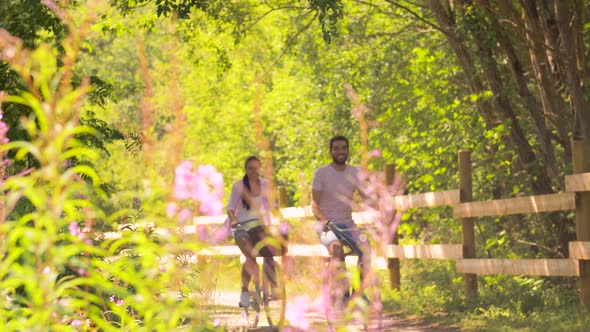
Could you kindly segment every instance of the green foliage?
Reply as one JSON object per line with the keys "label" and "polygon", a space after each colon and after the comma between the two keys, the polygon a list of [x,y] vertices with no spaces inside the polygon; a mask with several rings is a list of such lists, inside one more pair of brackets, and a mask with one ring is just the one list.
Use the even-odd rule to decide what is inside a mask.
{"label": "green foliage", "polygon": [[583,331],[588,323],[588,317],[579,313],[579,297],[568,277],[555,281],[538,277],[517,277],[504,275],[479,277],[479,296],[477,302],[467,305],[463,296],[463,278],[454,271],[453,263],[445,262],[408,260],[402,262],[402,292],[384,292],[384,304],[387,310],[419,316],[428,321],[435,321],[448,326],[460,326],[462,331],[512,331],[516,330],[531,331],[559,331],[564,330]]}
{"label": "green foliage", "polygon": [[[197,249],[200,245],[172,235],[156,236],[151,227],[176,228],[163,214],[175,165],[180,159],[213,165],[225,175],[226,199],[232,182],[242,177],[245,156],[261,154],[272,169],[265,176],[288,188],[289,205],[308,205],[312,170],[329,161],[327,143],[330,136],[344,133],[352,143],[351,163],[359,164],[362,148],[380,150],[382,157],[371,157],[368,168],[378,171],[391,162],[404,177],[410,194],[458,188],[457,150],[472,150],[474,199],[482,200],[531,194],[530,175],[510,141],[510,119],[483,120],[476,105],[497,100],[491,90],[473,93],[445,36],[433,28],[428,11],[409,2],[364,4],[334,0],[284,1],[141,1],[113,0],[95,11],[99,21],[91,23],[66,92],[58,89],[63,61],[55,61],[69,49],[59,44],[68,29],[40,2],[11,0],[0,3],[1,26],[22,39],[26,47],[49,43],[23,58],[38,61],[23,71],[36,77],[34,88],[6,62],[1,64],[0,89],[11,95],[1,106],[11,142],[3,148],[12,163],[7,173],[29,172],[6,181],[8,217],[2,227],[4,263],[2,281],[18,306],[3,310],[3,322],[19,323],[18,317],[46,320],[49,309],[34,313],[31,307],[51,304],[66,320],[52,323],[67,325],[81,312],[104,330],[120,326],[143,329],[164,329],[182,321],[197,325],[201,318],[191,311],[201,300],[188,295],[180,300],[169,291],[192,294],[206,288],[196,270],[169,259],[160,272],[159,258]],[[573,330],[582,323],[558,306],[573,309],[574,297],[569,280],[564,287],[533,278],[499,277],[482,277],[484,300],[465,316],[489,324],[507,318],[515,327],[542,326],[543,317],[556,323],[561,317]],[[572,224],[547,226],[546,220],[572,220],[572,214],[483,218],[476,221],[478,257],[543,257],[560,255],[559,235]],[[393,307],[425,315],[464,311],[461,280],[448,263],[434,264],[411,263],[403,293],[394,295]],[[399,229],[401,243],[460,243],[460,221],[453,218],[449,208],[408,210]],[[467,5],[457,18],[457,35],[472,43],[473,31],[485,31],[492,23],[483,8]],[[352,104],[343,87],[348,82],[367,108],[369,146],[362,146],[358,119],[351,113]],[[499,34],[489,32],[482,41],[500,64],[500,75],[509,74],[497,47]],[[91,246],[68,232],[71,223],[97,231]],[[556,144],[560,176],[571,171],[565,147]],[[538,139],[532,124],[523,119],[526,140],[538,150]],[[101,238],[101,231],[113,231],[130,224],[119,240]],[[74,5],[66,10],[77,19],[87,7]],[[516,86],[507,82],[504,93],[517,100]],[[514,103],[519,116],[524,116],[525,102]],[[124,307],[110,301],[111,294],[125,302]],[[547,315],[541,305],[555,309],[555,315]],[[516,51],[528,54],[528,47]]]}
{"label": "green foliage", "polygon": [[[10,32],[15,36],[21,39],[26,47],[32,47],[36,45],[43,36],[50,36],[49,40],[62,38],[67,32],[66,28],[50,8],[49,8],[40,1],[14,0],[8,0],[0,2],[0,27]],[[6,83],[11,82],[6,80],[7,71],[2,70],[2,76],[0,78],[0,82]],[[1,86],[2,90],[5,90],[5,86]]]}
{"label": "green foliage", "polygon": [[321,24],[322,31],[324,40],[327,42],[331,41],[333,37],[337,37],[339,29],[338,28],[338,22],[343,16],[343,6],[342,1],[338,0],[309,0],[309,5],[313,10],[317,10],[318,14],[318,18]]}
{"label": "green foliage", "polygon": [[[0,321],[7,330],[113,330],[124,329],[154,331],[166,331],[178,327],[195,327],[197,331],[215,330],[194,307],[207,300],[194,285],[199,279],[193,266],[176,259],[184,253],[199,250],[204,244],[188,240],[176,232],[176,222],[162,217],[163,206],[159,205],[136,216],[137,230],[121,232],[118,238],[105,238],[96,225],[116,225],[118,214],[108,215],[94,203],[105,193],[101,191],[102,180],[95,167],[101,152],[83,143],[96,137],[97,132],[91,127],[78,123],[87,87],[83,84],[76,88],[63,81],[70,73],[56,65],[56,55],[45,43],[30,52],[18,48],[18,44],[4,35],[4,50],[12,50],[15,57],[4,57],[28,83],[27,90],[17,95],[3,95],[4,103],[18,103],[30,109],[32,116],[21,120],[22,127],[26,130],[29,140],[13,140],[1,146],[2,155],[13,150],[17,160],[27,157],[35,160],[36,166],[26,174],[14,175],[2,181],[3,196],[0,229],[0,254],[3,258],[0,268],[0,294],[5,301],[0,309]],[[156,201],[161,201],[166,189],[165,182],[154,181],[150,195]],[[10,213],[17,202],[28,201],[30,208],[27,212]],[[160,230],[169,230],[156,236],[151,229],[153,222]],[[139,201],[133,208],[138,212],[141,208]],[[81,163],[68,163],[73,157]],[[40,67],[40,72],[27,70]]]}

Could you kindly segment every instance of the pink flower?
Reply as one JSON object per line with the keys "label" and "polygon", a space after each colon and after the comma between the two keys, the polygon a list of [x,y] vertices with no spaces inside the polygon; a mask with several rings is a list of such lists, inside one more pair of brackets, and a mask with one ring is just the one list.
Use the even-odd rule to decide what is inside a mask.
{"label": "pink flower", "polygon": [[223,204],[220,200],[216,199],[212,199],[202,203],[199,207],[200,212],[201,212],[205,215],[211,216],[215,215],[219,215],[223,214]]}
{"label": "pink flower", "polygon": [[76,319],[74,320],[69,324],[72,326],[81,326],[85,323],[81,320]]}
{"label": "pink flower", "polygon": [[192,215],[191,211],[185,208],[186,209],[182,209],[179,214],[179,220],[180,224],[184,224],[190,219]]}
{"label": "pink flower", "polygon": [[381,151],[377,149],[376,149],[369,151],[369,155],[376,158],[380,158],[382,155]]}
{"label": "pink flower", "polygon": [[175,169],[174,192],[174,197],[178,200],[192,199],[194,201],[199,203],[200,212],[206,215],[216,215],[223,214],[223,204],[221,200],[223,193],[223,177],[221,173],[217,172],[212,165],[200,165],[195,172],[192,169],[192,162],[188,161],[184,161]]}
{"label": "pink flower", "polygon": [[177,204],[173,202],[169,203],[168,203],[166,207],[166,214],[168,218],[172,218],[175,214],[176,215],[178,208]]}
{"label": "pink flower", "polygon": [[124,302],[122,299],[118,299],[117,301],[117,297],[115,295],[111,295],[109,298],[110,302],[112,302],[116,304],[117,306],[121,306],[125,303]]}
{"label": "pink flower", "polygon": [[209,235],[207,229],[205,225],[197,225],[196,228],[196,232],[198,236],[199,241],[201,241],[203,242],[208,240],[209,239]]}
{"label": "pink flower", "polygon": [[202,176],[205,177],[209,177],[215,173],[217,173],[216,172],[215,168],[211,165],[200,165],[198,168],[197,173]]}
{"label": "pink flower", "polygon": [[51,10],[54,12],[58,11],[58,7],[55,1],[51,0],[44,0],[41,2]]}
{"label": "pink flower", "polygon": [[75,222],[71,222],[69,225],[69,230],[71,235],[74,236],[78,235],[79,231],[78,224]]}
{"label": "pink flower", "polygon": [[174,190],[174,194],[176,199],[183,200],[189,198],[190,196],[187,185],[191,178],[191,174],[192,162],[188,161],[183,161],[180,165],[176,167],[175,172]]}
{"label": "pink flower", "polygon": [[280,234],[285,236],[289,234],[290,224],[288,222],[284,222],[279,225],[279,232]]}
{"label": "pink flower", "polygon": [[[7,137],[8,127],[5,122],[1,121],[0,122],[0,144],[5,144],[9,142],[9,140]],[[0,109],[0,119],[2,119],[2,113]]]}
{"label": "pink flower", "polygon": [[221,193],[223,190],[223,176],[221,173],[217,172],[213,174],[212,174],[209,179],[211,184],[217,193]]}
{"label": "pink flower", "polygon": [[213,242],[215,243],[219,243],[224,241],[230,234],[230,230],[226,227],[220,227],[214,232],[213,237]]}
{"label": "pink flower", "polygon": [[323,313],[324,312],[328,309],[330,308],[330,304],[328,300],[330,296],[329,294],[330,292],[328,285],[321,290],[323,291],[327,291],[327,294],[324,294],[324,295],[317,298],[310,304],[310,310],[314,312],[319,312]]}
{"label": "pink flower", "polygon": [[310,323],[305,315],[308,308],[310,304],[310,299],[306,296],[300,296],[293,298],[289,303],[285,315],[285,319],[289,322],[292,327],[298,328],[302,330],[308,330],[310,327]]}

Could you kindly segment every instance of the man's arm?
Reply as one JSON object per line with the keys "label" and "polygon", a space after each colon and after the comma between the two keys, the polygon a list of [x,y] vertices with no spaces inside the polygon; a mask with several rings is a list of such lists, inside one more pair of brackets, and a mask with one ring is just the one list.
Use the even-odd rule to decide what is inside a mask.
{"label": "man's arm", "polygon": [[312,211],[317,220],[322,223],[323,229],[327,229],[328,218],[324,215],[319,207],[319,204],[322,192],[317,190],[312,190],[312,201],[311,203]]}

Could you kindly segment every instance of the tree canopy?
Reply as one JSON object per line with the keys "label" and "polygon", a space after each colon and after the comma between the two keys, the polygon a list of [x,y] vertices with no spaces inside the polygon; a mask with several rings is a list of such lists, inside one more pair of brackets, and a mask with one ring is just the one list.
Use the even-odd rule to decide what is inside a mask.
{"label": "tree canopy", "polygon": [[[563,177],[571,172],[571,140],[590,138],[590,121],[588,113],[587,6],[583,1],[381,1],[295,0],[267,1],[141,1],[113,0],[97,5],[73,80],[89,77],[93,88],[82,120],[102,133],[99,139],[88,137],[85,143],[103,150],[106,182],[119,189],[138,188],[141,172],[125,176],[128,162],[145,172],[155,167],[156,172],[171,173],[174,164],[161,158],[161,150],[172,147],[179,152],[175,160],[187,159],[214,165],[225,174],[226,187],[240,176],[243,159],[250,154],[263,154],[276,184],[287,186],[291,204],[306,204],[309,200],[309,184],[313,169],[328,160],[326,142],[333,134],[345,134],[353,144],[352,163],[359,163],[373,150],[368,167],[378,171],[387,163],[394,163],[413,193],[457,187],[457,150],[473,150],[476,196],[482,199],[557,192],[563,189]],[[64,11],[74,19],[87,8],[78,1],[60,9],[58,3],[41,3],[12,0],[2,3],[2,27],[32,46],[47,40],[61,53],[59,42],[66,30],[59,20]],[[553,220],[568,219],[567,224],[531,218],[531,226],[517,229],[536,243],[555,250],[554,255],[563,255],[572,229],[572,216],[548,217]],[[4,110],[12,139],[27,137],[18,122],[31,111],[5,103]],[[15,91],[23,87],[11,71],[2,70],[2,90]],[[493,227],[481,227],[484,232],[503,235],[504,219],[499,217]],[[408,223],[404,229],[413,236],[432,226]],[[359,100],[351,100],[344,86],[349,86]],[[139,156],[139,151],[152,151],[148,161]],[[445,218],[446,227],[456,227],[456,221]],[[421,218],[437,218],[437,211]],[[355,103],[363,105],[361,118]],[[410,212],[407,219],[419,218]]]}

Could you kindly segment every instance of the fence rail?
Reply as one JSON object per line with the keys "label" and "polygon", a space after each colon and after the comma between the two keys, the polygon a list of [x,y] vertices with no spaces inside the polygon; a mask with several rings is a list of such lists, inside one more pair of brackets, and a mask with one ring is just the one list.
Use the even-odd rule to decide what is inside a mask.
{"label": "fence rail", "polygon": [[[571,242],[570,247],[570,259],[464,259],[462,244],[410,245],[388,245],[386,250],[381,257],[386,258],[411,259],[451,259],[457,261],[457,272],[482,275],[496,274],[551,276],[579,276],[579,271],[576,263],[578,259],[590,259],[590,242]],[[454,207],[454,217],[461,218],[547,212],[565,210],[571,210],[575,208],[575,193],[561,193],[476,202],[460,203],[458,190],[447,191],[397,196],[390,199],[398,207],[405,206],[409,208],[431,207],[448,205]],[[290,244],[287,256],[318,257],[329,257],[328,250],[322,245]],[[242,256],[236,245],[210,247],[197,254],[207,256],[216,255],[227,256]],[[312,218],[310,207],[288,207],[280,210],[286,219],[308,219]],[[225,216],[215,217],[195,217],[195,225],[214,224],[224,223]],[[353,218],[360,224],[370,224],[372,216],[369,212],[353,212]],[[374,262],[374,268],[387,269],[387,265],[380,260]],[[194,233],[194,227],[188,226],[184,228],[186,234]]]}
{"label": "fence rail", "polygon": [[569,210],[575,209],[575,194],[571,193],[556,193],[558,194],[539,195],[535,196],[510,198],[486,201],[462,203],[454,206],[454,216],[460,218],[492,216],[516,214],[535,213],[556,211]]}
{"label": "fence rail", "polygon": [[518,275],[541,276],[579,276],[578,261],[573,259],[458,259],[456,263],[456,268],[458,272],[463,273],[483,275],[497,274]]}
{"label": "fence rail", "polygon": [[[388,203],[395,208],[419,208],[439,206],[452,206],[453,216],[462,220],[463,244],[409,245],[398,245],[394,237],[390,242],[383,253],[373,261],[373,268],[389,269],[393,287],[399,288],[399,259],[455,259],[457,271],[464,274],[465,287],[468,299],[477,296],[477,275],[502,274],[540,276],[565,276],[580,277],[580,298],[581,308],[586,311],[590,309],[590,142],[573,141],[574,174],[565,176],[565,192],[551,194],[473,202],[471,190],[471,156],[469,151],[459,151],[459,167],[460,189],[390,197]],[[475,257],[475,240],[473,222],[476,217],[537,213],[576,210],[576,229],[577,241],[569,242],[569,257],[562,259],[541,258],[537,259],[511,259],[493,258],[487,259]],[[319,244],[311,245],[290,243],[288,252],[288,256],[317,257],[327,257],[328,253],[325,247]],[[197,256],[221,255],[242,256],[236,245],[208,247],[199,252]],[[310,206],[281,208],[281,212],[286,219],[313,219]],[[184,232],[188,234],[195,232],[198,225],[220,225],[226,220],[225,216],[195,218],[194,225],[186,226]],[[359,224],[370,224],[374,216],[367,212],[353,212],[353,217]],[[386,179],[392,180],[395,168],[388,164],[385,168]],[[347,257],[347,263],[355,261],[356,257]],[[287,195],[283,192],[278,196],[283,198]]]}

